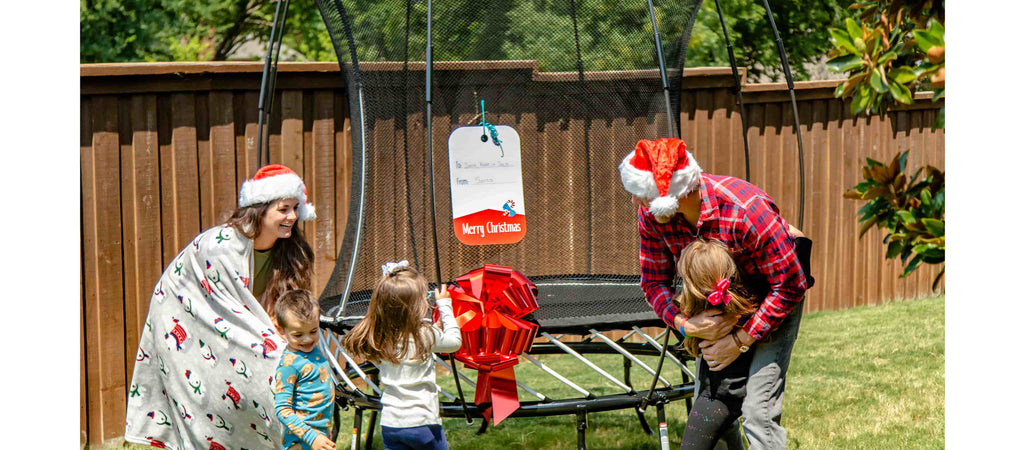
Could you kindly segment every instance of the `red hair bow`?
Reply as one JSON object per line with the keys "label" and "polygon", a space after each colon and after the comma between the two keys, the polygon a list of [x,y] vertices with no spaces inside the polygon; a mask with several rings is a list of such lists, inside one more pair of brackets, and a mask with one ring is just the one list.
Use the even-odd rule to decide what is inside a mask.
{"label": "red hair bow", "polygon": [[730,302],[732,298],[728,291],[731,283],[728,279],[721,279],[716,285],[716,290],[708,295],[707,299],[710,304],[715,305],[726,305]]}

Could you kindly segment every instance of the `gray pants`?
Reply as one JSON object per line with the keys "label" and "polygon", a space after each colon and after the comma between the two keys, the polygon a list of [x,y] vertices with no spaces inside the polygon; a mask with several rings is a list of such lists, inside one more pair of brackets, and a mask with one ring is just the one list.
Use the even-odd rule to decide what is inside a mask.
{"label": "gray pants", "polygon": [[[788,316],[780,326],[766,338],[752,346],[753,358],[749,373],[746,396],[742,407],[743,427],[750,449],[759,450],[786,449],[786,431],[780,424],[785,386],[785,379],[793,347],[797,337],[804,304],[803,300]],[[731,450],[743,449],[739,427],[734,427],[722,438]],[[699,391],[700,387],[696,381],[695,392]]]}

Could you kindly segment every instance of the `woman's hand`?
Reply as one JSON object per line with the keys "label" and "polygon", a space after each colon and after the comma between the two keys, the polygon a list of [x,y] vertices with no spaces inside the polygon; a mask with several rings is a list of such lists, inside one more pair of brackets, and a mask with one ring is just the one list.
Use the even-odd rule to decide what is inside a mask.
{"label": "woman's hand", "polygon": [[319,433],[313,442],[313,445],[310,447],[314,450],[335,450],[336,448],[335,443],[325,436]]}
{"label": "woman's hand", "polygon": [[711,371],[715,372],[723,370],[739,357],[740,351],[732,337],[727,335],[727,336],[714,340],[705,340],[699,343],[702,358],[706,360]]}
{"label": "woman's hand", "polygon": [[684,331],[687,336],[708,340],[717,340],[727,336],[733,329],[739,320],[740,315],[728,316],[717,310],[711,309],[702,312],[688,319],[684,324]]}

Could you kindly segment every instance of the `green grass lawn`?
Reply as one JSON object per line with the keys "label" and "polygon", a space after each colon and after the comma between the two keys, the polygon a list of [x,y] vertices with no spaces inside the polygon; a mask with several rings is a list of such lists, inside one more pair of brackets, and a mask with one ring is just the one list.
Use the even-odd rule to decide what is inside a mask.
{"label": "green grass lawn", "polygon": [[[787,429],[789,449],[942,449],[944,445],[944,296],[834,312],[806,313],[789,369],[783,424]],[[443,419],[447,437],[452,449],[564,449],[576,447],[575,415],[538,418],[513,418],[491,428],[482,436],[475,435],[481,421],[467,426],[462,419]],[[591,449],[659,449],[657,436],[643,434],[633,409],[589,414],[586,444]],[[623,392],[618,387],[568,357],[561,355],[539,357],[543,362],[580,385],[600,395]],[[524,360],[516,368],[517,379],[554,399],[580,396]],[[671,448],[678,448],[687,415],[683,401],[666,406]],[[591,358],[612,375],[622,378],[622,358],[618,356],[598,356]],[[349,449],[352,410],[342,413],[338,449]],[[635,365],[631,373],[635,387],[641,391],[650,385],[651,376]],[[455,392],[450,372],[438,370],[439,384],[451,392]],[[669,381],[679,382],[681,374],[674,366],[665,366]],[[646,415],[650,426],[656,427],[655,408],[650,407]],[[382,448],[379,429],[375,433],[374,448]],[[520,398],[525,401],[537,399],[521,389]],[[657,357],[644,357],[645,363],[655,368]],[[465,397],[472,399],[472,389],[463,383]],[[462,371],[475,379],[474,372]],[[129,445],[140,450],[148,447]]]}

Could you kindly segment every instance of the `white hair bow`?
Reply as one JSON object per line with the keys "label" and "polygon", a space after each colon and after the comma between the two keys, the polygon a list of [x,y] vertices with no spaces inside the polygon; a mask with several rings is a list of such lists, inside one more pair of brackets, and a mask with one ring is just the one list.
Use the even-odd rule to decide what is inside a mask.
{"label": "white hair bow", "polygon": [[393,274],[399,270],[404,268],[408,268],[409,264],[407,260],[403,260],[398,262],[387,262],[381,266],[382,276],[385,276]]}

